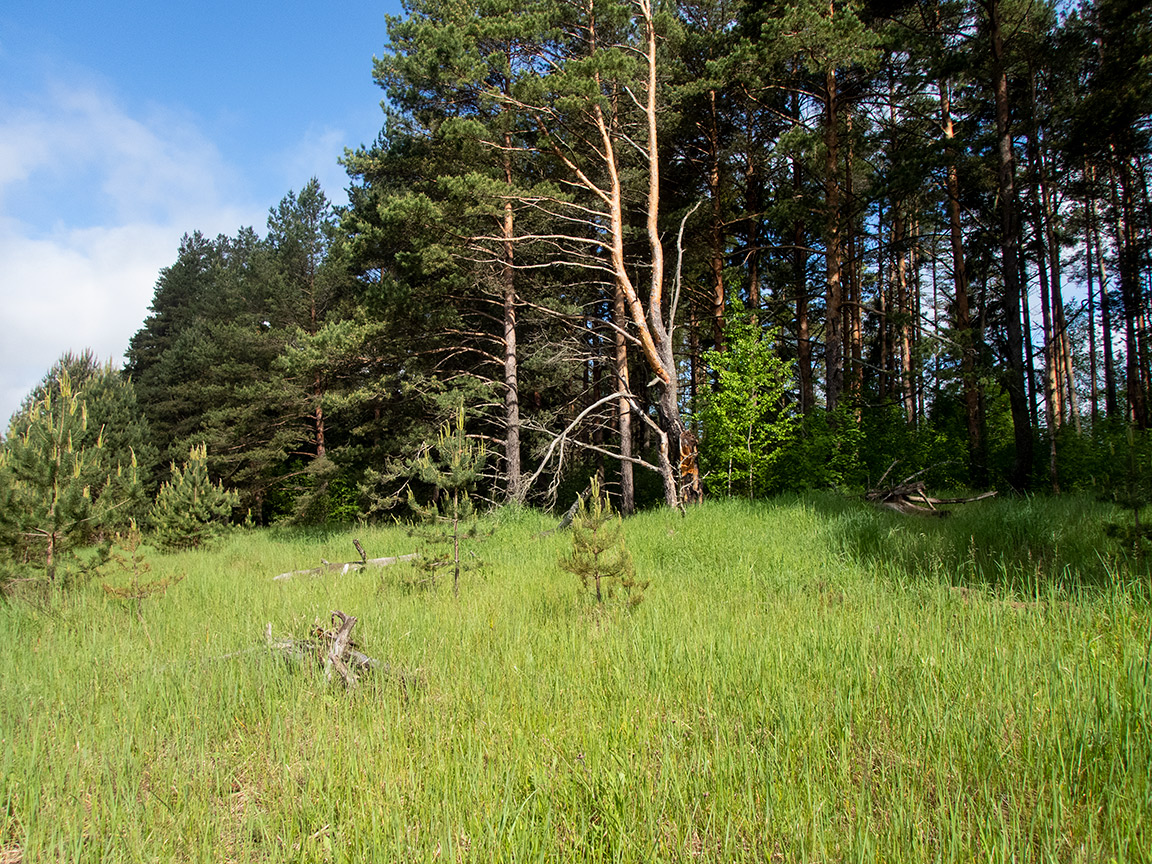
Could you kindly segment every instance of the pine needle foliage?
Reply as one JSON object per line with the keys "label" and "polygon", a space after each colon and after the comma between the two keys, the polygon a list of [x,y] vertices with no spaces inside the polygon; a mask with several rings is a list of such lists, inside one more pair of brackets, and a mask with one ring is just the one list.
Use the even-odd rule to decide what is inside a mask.
{"label": "pine needle foliage", "polygon": [[14,572],[41,571],[49,582],[68,581],[106,560],[109,535],[123,512],[138,495],[139,483],[135,458],[129,450],[126,464],[114,460],[108,449],[103,428],[93,428],[82,390],[77,387],[66,370],[61,370],[53,388],[46,390],[13,419],[8,439],[0,446],[0,546],[9,554]]}
{"label": "pine needle foliage", "polygon": [[578,577],[584,590],[593,593],[598,604],[614,596],[616,587],[621,589],[626,606],[632,607],[640,603],[649,582],[637,580],[632,557],[625,544],[622,521],[601,491],[598,481],[593,477],[589,494],[581,501],[579,509],[572,523],[572,550],[558,559],[560,567]]}
{"label": "pine needle foliage", "polygon": [[208,475],[206,445],[197,445],[190,449],[188,459],[183,467],[171,466],[171,478],[162,485],[150,513],[150,520],[158,543],[165,549],[174,550],[200,547],[217,537],[225,531],[233,510],[239,503],[239,494],[225,489],[221,483],[213,483]]}
{"label": "pine needle foliage", "polygon": [[453,567],[453,593],[458,596],[461,573],[479,569],[482,563],[473,553],[462,555],[462,543],[479,539],[481,535],[478,513],[470,495],[481,477],[487,454],[484,444],[469,438],[466,432],[464,409],[459,408],[454,422],[445,423],[439,431],[435,444],[423,446],[415,458],[406,462],[406,472],[409,476],[433,487],[436,491],[435,497],[427,504],[419,504],[410,485],[407,494],[408,504],[419,521],[412,529],[412,533],[423,540],[427,549],[422,551],[417,563],[433,583],[439,568]]}
{"label": "pine needle foliage", "polygon": [[1118,542],[1122,551],[1132,553],[1138,565],[1147,554],[1152,540],[1152,525],[1141,522],[1141,510],[1152,501],[1152,486],[1145,453],[1138,452],[1135,429],[1130,426],[1127,430],[1128,453],[1127,458],[1127,471],[1122,482],[1114,486],[1110,497],[1114,504],[1131,512],[1131,521],[1127,523],[1119,520],[1113,520],[1105,524],[1105,533]]}

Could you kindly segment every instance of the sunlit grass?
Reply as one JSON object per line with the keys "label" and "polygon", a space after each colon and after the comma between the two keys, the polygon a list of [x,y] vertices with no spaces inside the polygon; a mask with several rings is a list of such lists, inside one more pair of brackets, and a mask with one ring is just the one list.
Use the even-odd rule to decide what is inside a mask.
{"label": "sunlit grass", "polygon": [[[280,572],[356,557],[350,539],[359,536],[371,556],[411,552],[412,541],[400,529],[236,533],[211,552],[152,557],[153,577],[187,575],[165,598],[146,599],[141,622],[94,585],[41,606],[18,602],[0,611],[0,846],[33,861],[699,860],[870,861],[1146,860],[1152,841],[1150,624],[1142,577],[1116,569],[1110,580],[1092,567],[1117,567],[1080,508],[1062,502],[986,502],[948,522],[892,516],[824,496],[764,503],[714,502],[686,514],[648,511],[625,523],[639,575],[652,581],[640,607],[599,610],[555,563],[568,535],[538,536],[555,521],[531,512],[506,516],[491,539],[475,548],[487,565],[460,589],[411,590],[400,569],[272,582]],[[378,675],[353,692],[267,652],[262,633],[299,634],[334,608],[360,617],[354,634],[367,652],[406,675]],[[1028,580],[1026,544],[1042,563]]]}

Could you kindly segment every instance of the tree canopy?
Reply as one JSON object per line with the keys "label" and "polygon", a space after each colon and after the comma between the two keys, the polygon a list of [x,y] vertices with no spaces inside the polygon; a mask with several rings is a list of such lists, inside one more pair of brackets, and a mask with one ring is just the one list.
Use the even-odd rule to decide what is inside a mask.
{"label": "tree canopy", "polygon": [[677,507],[703,494],[762,494],[809,485],[868,486],[897,459],[939,484],[1057,490],[1106,486],[1117,470],[1109,456],[1130,425],[1143,435],[1149,424],[1150,152],[1152,137],[1152,14],[1135,0],[1089,0],[1079,5],[992,0],[750,3],[745,0],[561,0],[557,2],[413,0],[386,24],[386,49],[373,65],[385,106],[379,138],[342,156],[349,175],[348,205],[334,208],[314,178],[270,209],[265,233],[243,227],[232,236],[185,235],[173,263],[160,272],[149,317],[132,340],[122,377],[84,357],[65,358],[14,419],[3,457],[15,465],[22,435],[63,403],[52,382],[67,376],[82,397],[72,446],[135,457],[140,487],[155,495],[169,465],[202,451],[206,482],[225,484],[255,521],[342,519],[374,511],[380,472],[419,451],[464,406],[468,434],[492,456],[475,482],[476,500],[567,503],[597,474],[624,513],[659,500]]}

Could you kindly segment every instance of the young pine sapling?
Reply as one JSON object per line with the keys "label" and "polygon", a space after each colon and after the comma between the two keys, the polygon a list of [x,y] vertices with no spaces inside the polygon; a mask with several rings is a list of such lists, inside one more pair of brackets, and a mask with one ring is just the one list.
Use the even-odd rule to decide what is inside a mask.
{"label": "young pine sapling", "polygon": [[162,485],[150,512],[150,519],[157,542],[166,550],[197,549],[226,531],[234,508],[239,504],[239,493],[224,488],[222,483],[213,483],[208,475],[206,446],[201,445],[190,448],[188,459],[183,467],[178,468],[174,462],[171,466],[171,478]]}
{"label": "young pine sapling", "polygon": [[631,555],[625,544],[622,521],[601,492],[598,481],[592,480],[589,493],[581,502],[577,513],[572,522],[572,551],[560,557],[560,567],[578,577],[584,590],[593,592],[598,604],[613,596],[616,586],[623,590],[625,602],[629,607],[637,605],[643,598],[643,592],[650,582],[637,580]]}
{"label": "young pine sapling", "polygon": [[461,542],[477,539],[480,535],[478,515],[470,495],[481,475],[487,455],[484,445],[466,435],[464,410],[460,408],[455,423],[445,423],[441,428],[434,445],[425,445],[414,459],[408,461],[403,469],[409,476],[435,487],[436,497],[426,505],[419,504],[412,489],[408,487],[408,503],[420,522],[412,531],[433,547],[440,547],[441,551],[431,555],[421,554],[417,565],[428,572],[434,581],[436,570],[446,566],[453,566],[453,593],[458,596],[461,571],[476,570],[480,564],[473,554],[471,562],[462,557]]}
{"label": "young pine sapling", "polygon": [[128,584],[119,586],[102,583],[103,588],[107,594],[119,601],[134,607],[138,620],[143,620],[142,609],[143,600],[155,595],[164,596],[168,588],[184,579],[183,575],[173,579],[162,579],[154,580],[145,578],[151,569],[141,549],[141,534],[134,520],[128,530],[117,535],[116,544],[105,567],[112,568],[127,574],[129,578]]}

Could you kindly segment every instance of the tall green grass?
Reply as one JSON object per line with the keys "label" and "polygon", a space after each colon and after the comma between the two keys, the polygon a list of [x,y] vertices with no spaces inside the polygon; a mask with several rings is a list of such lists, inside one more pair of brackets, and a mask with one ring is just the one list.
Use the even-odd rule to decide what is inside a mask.
{"label": "tall green grass", "polygon": [[[15,602],[0,613],[0,849],[20,850],[27,861],[701,861],[1146,861],[1152,844],[1152,698],[1149,687],[1151,617],[1141,577],[1104,546],[1093,516],[1060,501],[985,502],[944,522],[895,516],[822,495],[764,503],[712,502],[681,515],[659,511],[630,518],[625,530],[640,576],[653,580],[640,607],[597,609],[556,561],[569,536],[539,534],[555,522],[531,512],[504,514],[493,537],[477,549],[487,566],[460,589],[411,590],[402,569],[272,582],[276,573],[349,558],[353,535],[375,556],[411,552],[411,541],[399,528],[321,533],[268,531],[236,533],[212,552],[153,558],[153,576],[187,575],[166,598],[146,601],[141,622],[94,586],[41,604]],[[266,622],[277,636],[299,634],[333,608],[360,617],[355,634],[369,654],[407,673],[403,681],[381,673],[349,693],[314,669],[294,668],[262,646]]]}

